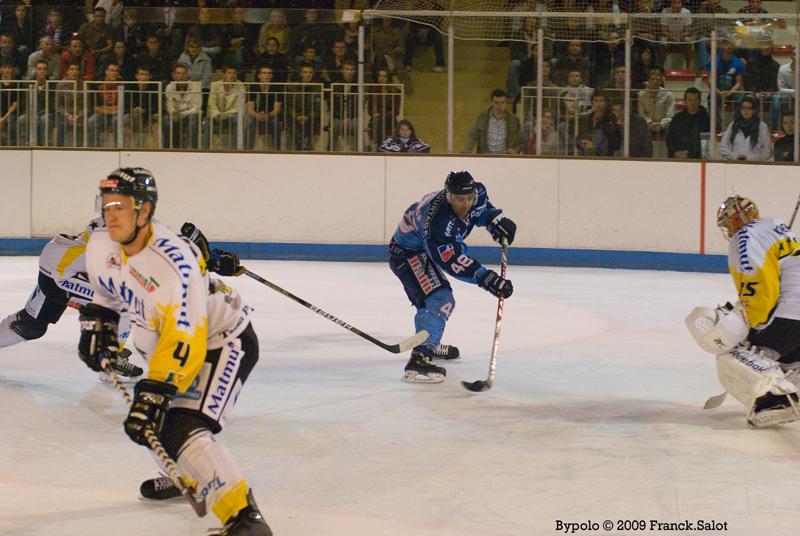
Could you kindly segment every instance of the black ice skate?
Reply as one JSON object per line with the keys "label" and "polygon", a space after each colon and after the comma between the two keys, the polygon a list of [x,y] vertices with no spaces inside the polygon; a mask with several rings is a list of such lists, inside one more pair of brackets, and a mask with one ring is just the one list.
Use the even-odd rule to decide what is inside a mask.
{"label": "black ice skate", "polygon": [[444,381],[446,374],[446,369],[432,364],[430,357],[426,355],[420,350],[414,349],[411,354],[411,357],[405,368],[405,373],[401,381],[412,383],[440,383]]}
{"label": "black ice skate", "polygon": [[227,522],[220,532],[208,536],[272,536],[273,534],[257,507],[253,497],[252,490],[249,490],[247,496],[248,506],[241,510]]}
{"label": "black ice skate", "polygon": [[[128,348],[122,350],[116,359],[111,361],[111,368],[120,378],[124,382],[128,383],[137,381],[139,377],[143,375],[143,369],[135,365],[128,359],[132,353]],[[110,382],[105,372],[101,371],[99,375],[100,380],[106,382]]]}
{"label": "black ice skate", "polygon": [[172,483],[171,479],[165,476],[161,476],[153,479],[149,479],[143,482],[140,487],[140,493],[142,497],[152,500],[165,500],[180,497],[182,492]]}
{"label": "black ice skate", "polygon": [[456,360],[460,358],[460,351],[456,346],[439,344],[433,351],[434,357],[436,358],[448,360]]}
{"label": "black ice skate", "polygon": [[778,395],[768,393],[756,399],[754,406],[748,419],[748,423],[754,427],[759,428],[781,425],[800,420],[800,412],[797,406],[798,398],[796,394]]}

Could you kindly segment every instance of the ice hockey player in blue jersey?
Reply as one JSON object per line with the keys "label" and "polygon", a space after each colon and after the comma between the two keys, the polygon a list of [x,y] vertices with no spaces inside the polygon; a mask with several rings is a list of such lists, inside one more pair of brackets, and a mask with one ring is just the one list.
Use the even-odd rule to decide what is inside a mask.
{"label": "ice hockey player in blue jersey", "polygon": [[416,330],[427,330],[430,335],[426,341],[413,349],[402,381],[417,383],[439,383],[443,381],[447,370],[432,363],[431,358],[456,359],[460,357],[460,351],[454,346],[440,344],[446,323],[455,308],[455,301],[446,273],[462,281],[475,284],[496,296],[510,297],[514,290],[511,281],[484,267],[467,253],[466,239],[475,226],[485,227],[496,241],[513,242],[517,226],[490,203],[485,186],[475,180],[468,171],[452,171],[447,176],[444,189],[427,195],[407,209],[389,244],[391,271],[401,280],[409,300],[416,309],[415,324]]}

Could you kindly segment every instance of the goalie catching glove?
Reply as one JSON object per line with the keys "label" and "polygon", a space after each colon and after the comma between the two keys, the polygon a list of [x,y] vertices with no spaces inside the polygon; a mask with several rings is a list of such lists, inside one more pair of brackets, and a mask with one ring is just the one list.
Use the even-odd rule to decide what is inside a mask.
{"label": "goalie catching glove", "polygon": [[218,249],[211,250],[207,239],[202,232],[193,223],[185,222],[181,228],[181,234],[193,242],[200,250],[206,263],[208,270],[223,276],[239,276],[244,272],[244,268],[240,264],[240,260],[236,254]]}
{"label": "goalie catching glove", "polygon": [[95,371],[102,371],[101,362],[104,358],[114,362],[119,354],[119,342],[117,337],[118,325],[120,316],[116,311],[92,303],[81,306],[79,319],[81,328],[81,334],[78,349],[80,359],[91,369]]}
{"label": "goalie catching glove", "polygon": [[143,379],[136,384],[134,392],[134,399],[124,424],[125,433],[136,443],[145,446],[150,446],[146,438],[146,431],[149,430],[159,437],[169,405],[177,391],[177,387],[169,383],[148,379]]}

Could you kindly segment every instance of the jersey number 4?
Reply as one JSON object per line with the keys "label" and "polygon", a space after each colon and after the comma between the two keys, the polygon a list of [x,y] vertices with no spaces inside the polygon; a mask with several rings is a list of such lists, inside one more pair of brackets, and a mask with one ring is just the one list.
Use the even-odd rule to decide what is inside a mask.
{"label": "jersey number 4", "polygon": [[190,353],[190,345],[185,343],[181,341],[177,345],[173,354],[173,358],[180,362],[180,367],[184,367]]}
{"label": "jersey number 4", "polygon": [[467,256],[462,254],[452,263],[450,267],[454,274],[458,274],[462,273],[465,269],[474,263],[474,260]]}

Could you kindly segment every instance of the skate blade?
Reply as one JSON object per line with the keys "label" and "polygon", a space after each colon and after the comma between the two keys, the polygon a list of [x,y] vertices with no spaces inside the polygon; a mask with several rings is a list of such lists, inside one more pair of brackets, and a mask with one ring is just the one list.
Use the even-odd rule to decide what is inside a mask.
{"label": "skate blade", "polygon": [[777,410],[765,410],[756,414],[748,420],[748,423],[755,428],[764,428],[786,424],[800,420],[800,416],[791,407]]}
{"label": "skate blade", "polygon": [[[117,375],[123,384],[132,384],[136,383],[141,376],[131,377],[127,376]],[[98,373],[98,377],[101,382],[110,384],[112,383],[107,374],[102,371]]]}
{"label": "skate blade", "polygon": [[445,379],[444,375],[437,373],[422,374],[415,371],[406,371],[402,379],[403,382],[410,383],[428,383],[433,384],[442,383]]}

